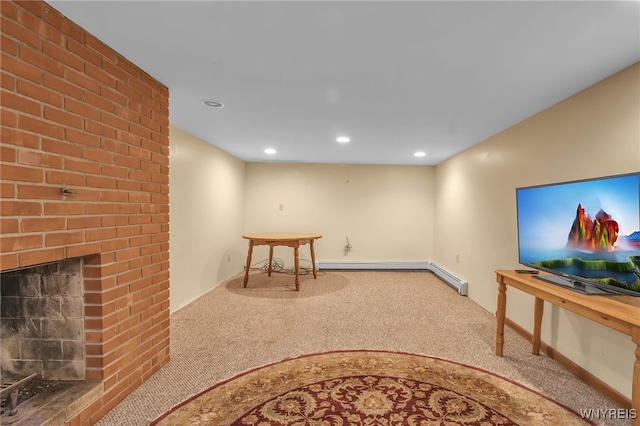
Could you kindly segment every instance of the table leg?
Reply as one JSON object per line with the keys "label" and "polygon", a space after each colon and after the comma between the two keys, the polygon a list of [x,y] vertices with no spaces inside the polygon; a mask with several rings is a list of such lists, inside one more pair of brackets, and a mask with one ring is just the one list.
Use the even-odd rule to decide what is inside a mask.
{"label": "table leg", "polygon": [[534,320],[532,342],[532,354],[539,355],[540,346],[541,342],[541,328],[543,313],[544,304],[544,300],[536,297],[534,304]]}
{"label": "table leg", "polygon": [[497,319],[496,346],[496,355],[501,357],[503,356],[504,336],[504,329],[506,313],[506,284],[502,280],[502,278],[500,278],[498,290],[497,309],[496,315]]}
{"label": "table leg", "polygon": [[317,273],[315,260],[314,241],[312,238],[310,241],[311,260],[312,262],[313,274],[315,280],[317,277]]}
{"label": "table leg", "polygon": [[245,271],[244,282],[243,288],[244,287],[246,288],[248,281],[249,273],[251,262],[253,246],[254,245],[253,240],[250,240],[249,243],[248,253],[247,258]]}
{"label": "table leg", "polygon": [[632,330],[632,341],[636,344],[635,355],[635,359],[633,371],[632,388],[631,407],[635,414],[635,417],[632,421],[632,426],[640,426],[640,327],[634,327]]}
{"label": "table leg", "polygon": [[269,257],[268,272],[268,276],[271,276],[272,268],[273,251],[273,247],[271,244],[269,247]]}
{"label": "table leg", "polygon": [[299,289],[299,251],[298,246],[294,246],[294,256],[295,276],[295,283],[296,291],[300,290]]}

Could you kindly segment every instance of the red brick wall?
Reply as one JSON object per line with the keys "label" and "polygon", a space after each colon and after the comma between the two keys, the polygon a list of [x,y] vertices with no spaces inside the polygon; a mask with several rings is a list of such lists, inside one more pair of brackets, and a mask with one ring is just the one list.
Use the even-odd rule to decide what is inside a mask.
{"label": "red brick wall", "polygon": [[[72,257],[85,257],[85,312],[87,379],[103,380],[105,391],[102,399],[73,423],[91,425],[169,360],[168,89],[44,2],[2,0],[1,5],[1,46],[0,219],[0,270],[9,270]],[[63,187],[72,190],[72,195],[62,196]]]}

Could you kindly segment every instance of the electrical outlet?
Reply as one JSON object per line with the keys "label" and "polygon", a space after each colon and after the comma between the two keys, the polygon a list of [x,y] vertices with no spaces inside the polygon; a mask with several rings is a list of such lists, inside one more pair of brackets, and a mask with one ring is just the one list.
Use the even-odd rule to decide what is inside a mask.
{"label": "electrical outlet", "polygon": [[283,211],[283,204],[279,204],[279,211]]}
{"label": "electrical outlet", "polygon": [[456,254],[456,263],[459,263],[459,254]]}
{"label": "electrical outlet", "polygon": [[231,261],[231,257],[229,253],[227,257],[227,262],[230,262]]}

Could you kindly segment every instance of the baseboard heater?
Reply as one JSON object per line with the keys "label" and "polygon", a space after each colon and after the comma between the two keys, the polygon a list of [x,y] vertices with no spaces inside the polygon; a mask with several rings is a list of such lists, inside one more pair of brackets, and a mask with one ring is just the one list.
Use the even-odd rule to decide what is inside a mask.
{"label": "baseboard heater", "polygon": [[316,261],[316,267],[320,270],[429,270],[430,262],[396,261],[377,262],[357,261]]}
{"label": "baseboard heater", "polygon": [[431,271],[450,286],[457,290],[460,295],[467,296],[467,282],[436,264],[432,262],[393,261],[381,262],[377,262],[357,261],[353,262],[341,261],[317,261],[316,266],[318,270],[422,270]]}
{"label": "baseboard heater", "polygon": [[435,263],[431,262],[429,268],[433,273],[452,287],[457,290],[460,295],[467,296],[467,289],[468,285],[466,281],[448,271]]}

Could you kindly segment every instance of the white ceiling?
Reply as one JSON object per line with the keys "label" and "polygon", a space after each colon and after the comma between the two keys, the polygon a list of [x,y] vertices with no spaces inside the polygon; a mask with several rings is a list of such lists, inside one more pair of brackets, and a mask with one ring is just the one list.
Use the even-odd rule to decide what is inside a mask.
{"label": "white ceiling", "polygon": [[[500,1],[496,2],[374,1],[68,1],[50,0],[51,5],[170,88],[170,123],[245,161],[266,161],[360,164],[436,164],[640,60],[640,1],[612,2]],[[209,98],[224,103],[223,109],[210,109],[200,102]],[[348,135],[352,142],[341,145],[334,140],[340,135]],[[268,146],[278,151],[270,156],[263,153]],[[425,151],[426,157],[415,158],[415,151]]]}

